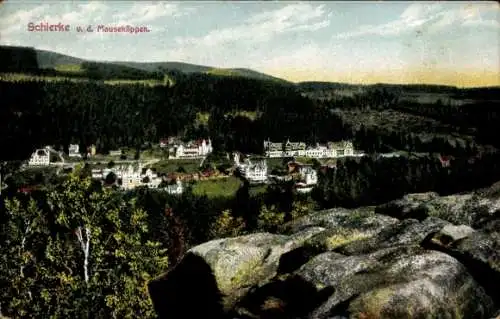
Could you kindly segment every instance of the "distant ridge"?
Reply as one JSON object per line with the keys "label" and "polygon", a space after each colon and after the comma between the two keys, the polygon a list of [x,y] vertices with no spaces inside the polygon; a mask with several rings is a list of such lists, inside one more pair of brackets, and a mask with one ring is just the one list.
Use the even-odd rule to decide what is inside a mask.
{"label": "distant ridge", "polygon": [[[27,72],[39,70],[55,70],[66,75],[78,76],[78,70],[108,76],[113,76],[117,75],[135,79],[146,77],[158,78],[162,74],[167,74],[173,72],[179,72],[183,74],[190,74],[199,73],[217,76],[234,76],[276,82],[283,84],[296,86],[300,91],[341,90],[347,90],[384,89],[392,91],[419,92],[435,92],[456,94],[457,90],[475,95],[487,94],[495,97],[499,95],[500,86],[493,86],[470,88],[459,88],[455,86],[432,84],[389,84],[385,83],[367,84],[360,84],[320,81],[305,81],[296,83],[250,69],[244,68],[224,68],[173,61],[159,62],[98,61],[88,60],[60,53],[28,47],[0,45],[0,72]],[[84,73],[79,75],[83,77]]]}
{"label": "distant ridge", "polygon": [[58,69],[63,67],[66,69],[77,69],[83,65],[91,63],[102,68],[108,66],[115,70],[117,65],[129,70],[133,69],[146,72],[165,73],[175,71],[186,74],[195,73],[202,73],[220,76],[235,76],[263,80],[270,80],[285,83],[292,84],[292,82],[249,69],[241,68],[218,68],[209,66],[199,65],[181,62],[138,62],[116,61],[102,61],[88,60],[50,51],[28,47],[10,46],[0,45],[0,72],[21,72],[38,69]]}

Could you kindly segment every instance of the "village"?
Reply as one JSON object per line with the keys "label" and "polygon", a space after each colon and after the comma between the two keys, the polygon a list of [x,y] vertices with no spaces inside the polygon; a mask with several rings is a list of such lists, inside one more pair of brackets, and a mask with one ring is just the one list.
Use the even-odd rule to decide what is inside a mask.
{"label": "village", "polygon": [[[182,194],[186,182],[192,182],[225,178],[234,176],[247,181],[252,185],[263,185],[288,181],[293,181],[297,192],[306,193],[311,191],[318,182],[318,169],[322,167],[330,167],[334,166],[333,162],[314,168],[312,164],[299,162],[298,158],[307,159],[334,159],[344,157],[357,157],[365,155],[354,149],[352,142],[348,141],[332,142],[322,145],[308,146],[303,142],[271,142],[269,139],[263,142],[264,150],[264,155],[252,155],[235,152],[226,154],[226,158],[232,164],[223,171],[203,165],[207,158],[213,151],[211,138],[182,143],[178,137],[171,137],[160,140],[157,146],[158,150],[166,155],[132,160],[127,158],[123,150],[111,150],[107,155],[97,154],[95,145],[91,145],[86,148],[85,152],[81,152],[78,144],[69,145],[67,154],[50,146],[34,150],[26,166],[30,168],[56,166],[62,171],[73,168],[79,163],[83,162],[91,165],[91,177],[108,186],[116,186],[123,190],[131,190],[142,186],[166,192],[170,194]],[[171,169],[162,170],[158,168],[163,163],[190,163],[192,167],[188,172],[183,168],[175,170]],[[278,172],[271,168],[277,166],[283,168]],[[105,161],[109,162],[103,167]],[[275,165],[268,164],[273,161]],[[155,168],[156,163],[160,164]]]}
{"label": "village", "polygon": [[[50,146],[34,150],[27,164],[27,168],[56,167],[60,173],[71,170],[78,164],[83,162],[91,166],[91,177],[106,186],[114,186],[127,192],[141,186],[175,195],[182,194],[187,183],[194,184],[205,181],[217,182],[217,180],[232,178],[247,181],[251,186],[276,184],[286,182],[292,182],[297,193],[310,193],[318,183],[318,171],[327,168],[335,168],[337,159],[349,157],[355,158],[368,155],[356,149],[351,141],[329,142],[325,144],[307,145],[303,142],[292,142],[288,140],[281,142],[263,141],[264,154],[245,154],[238,152],[226,153],[225,156],[230,165],[224,169],[204,164],[213,152],[212,142],[210,138],[183,143],[178,137],[168,137],[160,140],[156,147],[156,152],[138,159],[131,159],[124,150],[111,150],[105,155],[96,153],[96,145],[90,145],[82,153],[78,144],[69,145],[67,154]],[[378,154],[379,157],[399,157],[401,153],[392,153]],[[443,166],[449,165],[449,159],[444,157],[441,160]],[[224,184],[222,186],[220,192],[224,192]]]}
{"label": "village", "polygon": [[[318,183],[318,172],[323,169],[336,167],[336,160],[348,157],[362,157],[368,155],[356,149],[351,141],[329,142],[325,144],[307,145],[303,142],[273,142],[268,139],[263,142],[264,154],[244,154],[239,152],[225,153],[225,160],[228,164],[223,168],[212,165],[213,147],[210,138],[187,142],[182,142],[177,136],[163,139],[148,153],[144,152],[139,159],[133,158],[123,149],[110,151],[105,155],[96,153],[96,145],[90,145],[82,153],[78,144],[69,145],[67,154],[50,146],[37,149],[33,152],[25,168],[56,167],[59,172],[65,172],[82,163],[91,166],[91,177],[107,186],[114,186],[125,191],[140,187],[144,187],[173,194],[182,194],[187,183],[195,184],[204,181],[214,181],[231,178],[246,181],[253,186],[292,182],[297,193],[310,193]],[[391,157],[400,156],[400,153],[377,154],[380,157]],[[443,167],[450,161],[443,158]]]}

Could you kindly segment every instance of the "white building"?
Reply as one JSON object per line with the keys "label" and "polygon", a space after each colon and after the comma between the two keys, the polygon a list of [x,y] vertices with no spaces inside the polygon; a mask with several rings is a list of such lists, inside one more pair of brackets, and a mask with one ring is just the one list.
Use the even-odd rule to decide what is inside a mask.
{"label": "white building", "polygon": [[314,170],[312,166],[306,165],[308,166],[303,166],[299,167],[299,173],[301,177],[301,178],[306,185],[316,185],[318,182],[318,176],[316,170]]}
{"label": "white building", "polygon": [[79,145],[77,144],[70,144],[69,147],[69,157],[82,157],[79,151]]}
{"label": "white building", "polygon": [[331,150],[331,154],[333,158],[337,157],[341,157],[354,156],[354,147],[352,142],[350,141],[341,141],[339,142],[332,142],[328,143],[328,149]]}
{"label": "white building", "polygon": [[210,137],[207,142],[205,139],[185,144],[181,144],[177,145],[170,149],[171,155],[170,153],[170,158],[174,159],[183,158],[201,158],[206,156],[212,152],[213,150]]}
{"label": "white building", "polygon": [[264,142],[264,147],[265,155],[268,157],[275,158],[280,157],[284,157],[284,150],[283,143],[274,143],[269,140],[265,141]]}
{"label": "white building", "polygon": [[136,169],[131,165],[129,165],[127,169],[121,171],[121,177],[122,183],[121,187],[126,190],[133,189],[139,186],[141,186],[142,182],[142,177],[141,175],[142,167],[139,165],[138,169]]}
{"label": "white building", "polygon": [[179,180],[178,179],[176,183],[172,185],[169,185],[163,189],[170,194],[182,194],[183,192],[183,186],[181,181]]}
{"label": "white building", "polygon": [[38,149],[33,153],[32,154],[30,159],[28,163],[28,165],[33,166],[46,166],[50,165],[50,152],[48,148],[43,148],[45,149]]}
{"label": "white building", "polygon": [[304,193],[306,193],[311,192],[318,182],[318,177],[317,173],[312,167],[312,166],[307,165],[309,166],[303,166],[299,167],[299,172],[301,180],[295,184],[295,188],[297,192]]}
{"label": "white building", "polygon": [[[248,158],[244,163],[240,163],[236,165],[238,170],[244,178],[251,182],[258,183],[263,183],[267,181],[268,177],[268,169],[266,160],[261,160],[254,163]],[[236,157],[235,160],[236,162]],[[239,158],[238,161],[239,163]]]}
{"label": "white building", "polygon": [[264,149],[266,157],[297,157],[322,158],[334,158],[350,156],[361,156],[356,154],[355,154],[353,145],[351,141],[330,142],[326,145],[315,144],[317,145],[307,147],[305,143],[301,142],[291,142],[287,140],[286,143],[273,143],[269,141],[264,141]]}
{"label": "white building", "polygon": [[[140,163],[137,167],[131,165],[120,167],[108,168],[100,170],[101,169],[92,169],[92,178],[101,180],[105,179],[110,173],[114,173],[118,179],[121,179],[121,188],[125,190],[130,190],[142,186],[146,186],[152,189],[161,189],[160,186],[162,179],[154,172],[150,169],[148,169],[142,174],[143,167]],[[164,190],[171,194],[179,194],[183,192],[182,182],[178,181],[177,184],[168,186],[163,189]]]}

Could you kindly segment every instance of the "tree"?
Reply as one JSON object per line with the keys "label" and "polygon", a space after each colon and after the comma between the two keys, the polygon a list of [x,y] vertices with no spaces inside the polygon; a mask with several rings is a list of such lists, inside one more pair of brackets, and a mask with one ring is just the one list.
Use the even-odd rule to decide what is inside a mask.
{"label": "tree", "polygon": [[110,170],[111,169],[115,166],[115,162],[111,160],[112,161],[108,162],[107,166]]}
{"label": "tree", "polygon": [[105,182],[107,185],[111,185],[115,183],[117,181],[117,177],[115,173],[114,172],[110,172],[105,178]]}
{"label": "tree", "polygon": [[147,282],[166,268],[167,264],[166,252],[158,242],[151,242],[146,221],[147,213],[138,207],[134,200],[127,200],[108,189],[95,189],[90,178],[82,179],[76,171],[63,183],[45,195],[46,206],[31,200],[25,204],[16,198],[6,200],[6,207],[9,217],[7,223],[3,224],[0,269],[0,281],[5,288],[0,293],[0,304],[5,315],[9,316],[90,318],[95,317],[130,318],[140,317],[151,318],[155,316],[146,286]]}
{"label": "tree", "polygon": [[183,166],[179,166],[177,170],[178,173],[186,173],[186,171],[184,167]]}

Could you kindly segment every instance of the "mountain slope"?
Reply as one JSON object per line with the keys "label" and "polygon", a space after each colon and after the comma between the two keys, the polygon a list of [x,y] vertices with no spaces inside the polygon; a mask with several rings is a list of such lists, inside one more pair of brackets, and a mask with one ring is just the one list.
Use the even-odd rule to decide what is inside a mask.
{"label": "mountain slope", "polygon": [[284,83],[291,83],[282,79],[252,70],[243,68],[225,69],[187,63],[181,62],[137,62],[115,61],[92,61],[50,51],[36,49],[34,48],[10,46],[0,46],[0,72],[17,72],[34,71],[38,69],[71,70],[75,70],[86,69],[85,65],[91,64],[97,66],[101,69],[108,69],[112,70],[114,74],[118,74],[117,69],[122,68],[123,73],[136,73],[139,71],[150,73],[164,73],[175,71],[187,74],[194,73],[202,73],[220,76],[237,76],[255,79],[278,81]]}

